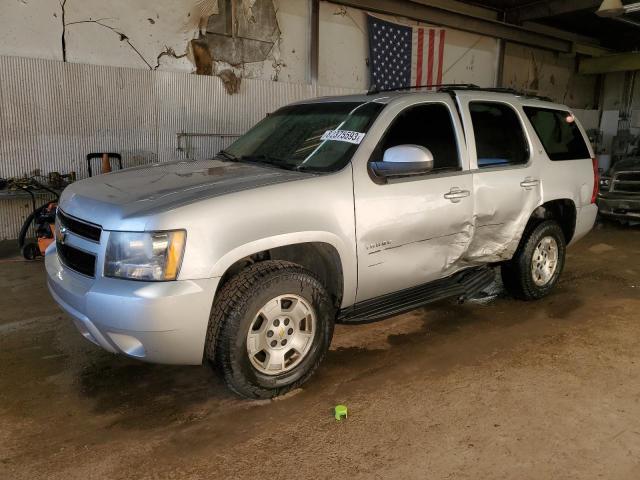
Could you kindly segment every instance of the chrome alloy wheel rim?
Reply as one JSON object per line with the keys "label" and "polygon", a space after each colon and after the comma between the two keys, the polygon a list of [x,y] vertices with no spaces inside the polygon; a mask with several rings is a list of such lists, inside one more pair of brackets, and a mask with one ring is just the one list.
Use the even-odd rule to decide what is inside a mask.
{"label": "chrome alloy wheel rim", "polygon": [[316,325],[316,316],[313,309],[306,300],[299,296],[291,294],[285,294],[268,301],[259,311],[251,323],[247,336],[247,353],[254,368],[263,374],[276,375],[289,371],[298,365],[308,354],[312,346]]}
{"label": "chrome alloy wheel rim", "polygon": [[549,235],[541,239],[534,250],[531,266],[531,272],[534,283],[538,286],[543,286],[549,283],[556,271],[558,263],[558,245],[555,239]]}

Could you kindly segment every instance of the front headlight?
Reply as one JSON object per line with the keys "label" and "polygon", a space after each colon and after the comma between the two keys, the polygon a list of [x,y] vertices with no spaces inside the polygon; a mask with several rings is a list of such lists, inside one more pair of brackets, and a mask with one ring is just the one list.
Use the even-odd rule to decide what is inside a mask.
{"label": "front headlight", "polygon": [[173,230],[175,231],[152,232],[110,232],[105,259],[104,276],[149,281],[160,281],[175,280],[179,271],[185,246],[186,234],[185,230]]}

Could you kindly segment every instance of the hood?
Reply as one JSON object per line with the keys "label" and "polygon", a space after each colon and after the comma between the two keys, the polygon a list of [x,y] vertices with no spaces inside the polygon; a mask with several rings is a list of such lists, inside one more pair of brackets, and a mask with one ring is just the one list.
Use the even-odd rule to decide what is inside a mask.
{"label": "hood", "polygon": [[311,174],[280,169],[264,165],[229,162],[218,160],[197,160],[195,161],[180,161],[133,168],[98,176],[75,182],[64,190],[60,200],[60,208],[70,215],[96,223],[107,229],[130,228],[134,230],[144,230],[144,223],[126,221],[134,218],[140,220],[144,217],[176,208],[205,199],[240,191],[278,183],[307,178]]}

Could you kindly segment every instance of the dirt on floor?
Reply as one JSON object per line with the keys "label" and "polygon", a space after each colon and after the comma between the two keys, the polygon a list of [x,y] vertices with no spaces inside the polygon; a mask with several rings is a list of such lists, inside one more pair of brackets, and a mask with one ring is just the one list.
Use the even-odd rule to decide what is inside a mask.
{"label": "dirt on floor", "polygon": [[[47,293],[42,262],[28,263],[17,259],[0,260],[0,479],[147,479],[262,478],[543,479],[640,478],[640,229],[607,224],[598,228],[569,251],[565,270],[556,291],[539,302],[519,302],[503,295],[487,303],[472,302],[461,305],[447,301],[375,324],[337,327],[331,351],[318,372],[305,387],[276,401],[245,401],[232,396],[208,368],[149,365],[104,352],[83,339]],[[331,409],[339,403],[349,406],[349,418],[337,423]]]}

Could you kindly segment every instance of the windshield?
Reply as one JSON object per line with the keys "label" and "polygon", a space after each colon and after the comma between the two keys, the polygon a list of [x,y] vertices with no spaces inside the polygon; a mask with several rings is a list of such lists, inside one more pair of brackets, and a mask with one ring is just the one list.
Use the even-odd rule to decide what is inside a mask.
{"label": "windshield", "polygon": [[348,163],[368,129],[385,105],[373,102],[327,102],[287,106],[280,109],[265,118],[221,153],[228,159],[261,162],[275,165],[283,168],[316,171],[336,171],[342,168]]}

